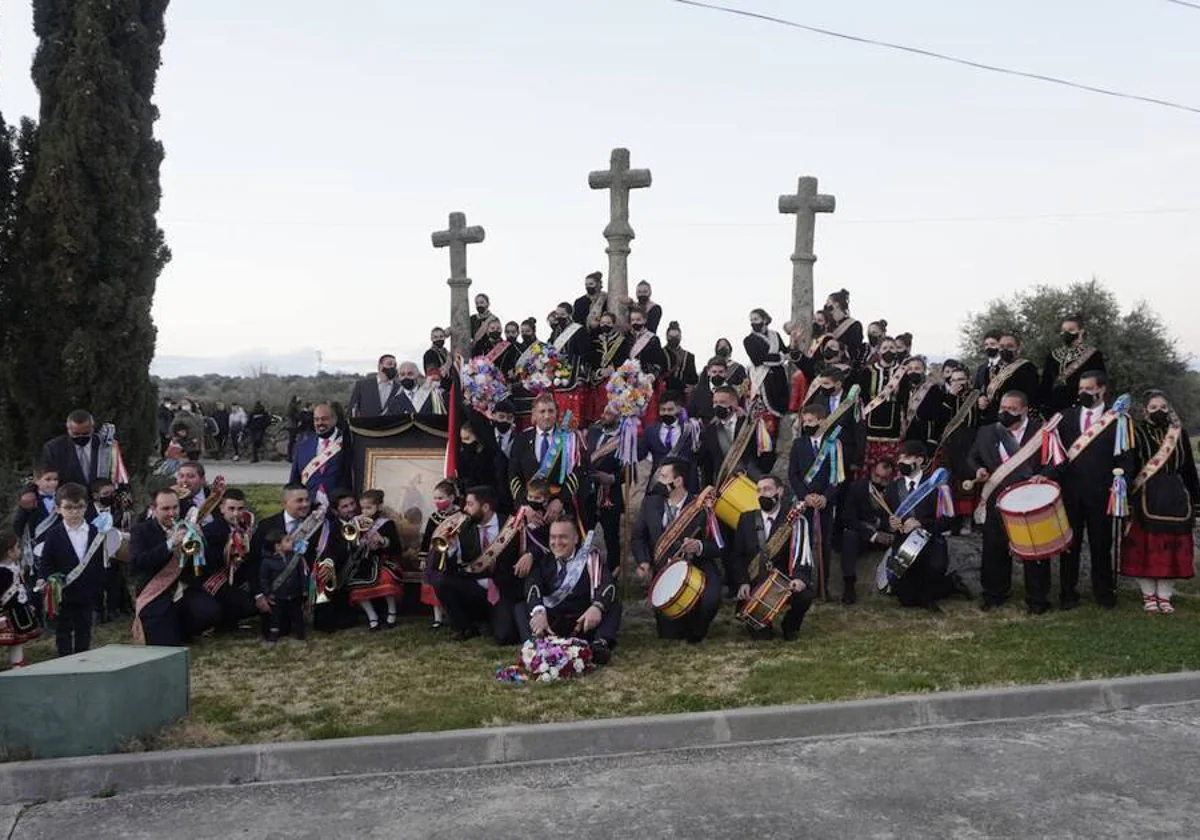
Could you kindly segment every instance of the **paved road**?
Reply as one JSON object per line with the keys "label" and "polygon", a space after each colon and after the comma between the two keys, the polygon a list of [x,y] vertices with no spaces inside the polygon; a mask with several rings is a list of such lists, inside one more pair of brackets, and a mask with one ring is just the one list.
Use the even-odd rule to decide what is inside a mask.
{"label": "paved road", "polygon": [[210,479],[218,475],[223,475],[230,486],[240,486],[252,484],[264,484],[281,485],[287,482],[291,465],[284,462],[266,462],[252,463],[244,461],[235,462],[228,460],[222,461],[205,461],[206,473]]}
{"label": "paved road", "polygon": [[947,729],[526,766],[133,795],[37,805],[22,812],[11,836],[15,840],[70,837],[105,838],[388,838],[449,839],[551,837],[592,838],[804,838],[1010,838],[1195,837],[1200,817],[1200,702],[1191,705],[1075,718],[976,725]]}

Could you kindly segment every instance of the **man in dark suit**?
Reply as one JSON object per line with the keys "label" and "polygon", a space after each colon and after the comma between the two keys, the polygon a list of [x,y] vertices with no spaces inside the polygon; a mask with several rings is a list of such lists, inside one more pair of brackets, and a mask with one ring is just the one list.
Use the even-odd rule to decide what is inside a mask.
{"label": "man in dark suit", "polygon": [[985,422],[994,422],[998,412],[997,400],[1005,393],[1014,392],[1024,393],[1032,411],[1040,405],[1040,375],[1034,363],[1021,356],[1021,340],[1011,331],[1002,331],[998,344],[999,352],[999,363],[991,372],[984,393],[978,402]]}
{"label": "man in dark suit", "polygon": [[[903,606],[922,606],[937,612],[937,602],[947,597],[955,590],[969,594],[959,578],[949,575],[949,554],[944,534],[952,528],[952,517],[938,517],[938,495],[936,491],[924,498],[902,521],[895,517],[888,518],[887,527],[893,536],[893,549],[902,544],[915,531],[922,529],[930,534],[930,539],[902,577],[893,584],[893,592]],[[895,512],[927,477],[928,449],[923,442],[910,440],[903,442],[898,460],[896,478],[886,487],[885,498],[890,509]]]}
{"label": "man in dark suit", "polygon": [[56,644],[59,657],[89,651],[91,641],[93,612],[99,604],[104,581],[105,561],[102,535],[86,521],[87,495],[85,488],[75,483],[65,483],[56,492],[56,505],[61,521],[49,528],[40,544],[35,548],[37,579],[42,584],[56,575],[62,583],[61,599],[56,620]]}
{"label": "man in dark suit", "polygon": [[337,426],[334,411],[328,404],[321,403],[313,408],[313,420],[314,432],[301,438],[295,446],[289,483],[305,485],[314,501],[321,492],[328,501],[334,490],[353,487],[352,472],[352,453],[348,442]]}
{"label": "man in dark suit", "polygon": [[[499,645],[513,644],[518,640],[513,608],[523,599],[522,578],[528,576],[534,559],[528,555],[519,557],[519,538],[514,537],[501,549],[494,548],[509,519],[497,513],[497,495],[493,487],[478,486],[468,489],[463,510],[469,518],[448,553],[447,567],[436,585],[437,598],[447,610],[456,641],[466,641],[479,635],[478,624],[483,619],[490,625],[495,643]],[[485,559],[485,551],[495,556]]]}
{"label": "man in dark suit", "polygon": [[[741,433],[746,423],[753,422],[749,417],[737,413],[738,395],[732,387],[722,385],[714,393],[713,419],[706,425],[701,434],[701,449],[698,460],[702,485],[716,484],[721,467],[730,448]],[[774,450],[759,455],[752,436],[737,462],[735,472],[739,469],[743,470],[753,479],[771,472],[777,456]]]}
{"label": "man in dark suit", "polygon": [[[796,499],[805,503],[805,515],[808,520],[814,549],[819,552],[818,585],[822,581],[828,581],[834,542],[834,515],[841,484],[831,478],[831,461],[837,457],[836,447],[841,444],[840,436],[835,448],[825,452],[826,436],[820,435],[822,424],[829,416],[822,402],[814,401],[802,409],[800,420],[800,435],[794,440],[789,460],[788,485]],[[843,454],[844,462],[850,459]]]}
{"label": "man in dark suit", "polygon": [[1124,456],[1114,455],[1118,423],[1111,422],[1100,432],[1091,431],[1102,427],[1108,407],[1107,374],[1093,369],[1080,375],[1075,408],[1065,409],[1058,429],[1064,448],[1069,451],[1086,433],[1089,438],[1076,458],[1057,467],[1049,466],[1042,470],[1044,474],[1060,483],[1074,539],[1068,552],[1060,556],[1060,605],[1065,611],[1079,606],[1078,585],[1081,549],[1085,535],[1090,549],[1092,591],[1097,603],[1108,610],[1116,607],[1116,584],[1112,562],[1112,522],[1107,509],[1114,468],[1126,468]]}
{"label": "man in dark suit", "polygon": [[642,438],[643,455],[651,457],[651,472],[655,472],[668,457],[685,462],[688,490],[694,493],[699,490],[699,473],[696,465],[699,443],[698,436],[693,434],[691,426],[682,422],[682,396],[678,392],[664,391],[659,400],[657,420],[644,427]]}
{"label": "man in dark suit", "polygon": [[848,605],[856,602],[856,584],[859,559],[866,553],[879,553],[881,558],[893,541],[893,534],[888,531],[888,515],[878,503],[871,492],[872,486],[881,497],[894,478],[895,464],[891,458],[884,457],[875,464],[870,475],[851,483],[845,495],[842,517],[844,527],[841,544],[841,561],[843,576],[842,603]]}
{"label": "man in dark suit", "polygon": [[521,637],[526,640],[549,635],[582,638],[590,642],[593,660],[598,665],[607,665],[617,642],[622,610],[606,565],[593,555],[578,557],[579,537],[573,521],[558,519],[549,526],[549,552],[540,552],[524,582],[525,598],[514,610]]}
{"label": "man in dark suit", "polygon": [[568,436],[574,436],[577,461],[569,470],[564,482],[560,480],[560,463],[565,454],[561,446],[543,475],[538,475],[543,456],[548,452],[553,453],[556,445],[558,412],[553,396],[544,391],[534,401],[532,411],[534,427],[523,431],[514,440],[509,460],[508,480],[515,507],[525,505],[527,484],[536,476],[549,479],[551,499],[547,507],[547,516],[552,521],[565,513],[573,517],[582,516],[582,495],[585,489],[582,480],[590,468],[586,445],[577,432],[568,429],[561,432],[564,445]]}
{"label": "man in dark suit", "polygon": [[[661,572],[663,568],[653,569],[655,549],[663,533],[696,498],[687,487],[687,463],[679,459],[667,459],[658,469],[652,483],[657,485],[645,498],[632,535],[632,547],[640,578],[650,580],[652,572]],[[703,640],[720,608],[722,575],[717,562],[721,552],[716,543],[706,535],[703,523],[698,523],[698,537],[684,540],[680,547],[682,558],[696,566],[705,574],[705,586],[700,601],[690,613],[674,621],[656,612],[655,617],[659,639],[685,639],[693,644]]]}
{"label": "man in dark suit", "polygon": [[[749,599],[752,589],[765,579],[772,567],[788,577],[791,594],[789,603],[781,624],[783,637],[787,642],[797,638],[801,624],[813,600],[812,568],[799,562],[792,568],[790,540],[785,541],[779,550],[764,560],[757,572],[751,568],[753,560],[766,550],[770,539],[778,530],[786,526],[787,514],[783,509],[784,497],[784,485],[776,476],[766,474],[757,483],[760,509],[746,512],[740,516],[734,537],[733,550],[735,577],[738,587],[737,597],[740,602]],[[774,634],[774,627],[768,627],[762,630],[751,630],[751,638],[771,638]]]}
{"label": "man in dark suit", "polygon": [[[259,614],[247,575],[250,534],[244,533],[248,514],[244,492],[236,488],[228,488],[224,492],[217,516],[201,530],[204,541],[205,565],[202,581],[206,591],[211,593],[221,608],[221,626],[229,631],[235,629],[239,622]],[[230,567],[233,573],[230,581]]]}
{"label": "man in dark suit", "polygon": [[147,645],[181,646],[219,623],[221,615],[220,605],[201,587],[192,563],[188,562],[181,569],[179,552],[184,535],[183,529],[175,525],[179,520],[179,499],[171,488],[163,488],[154,495],[152,518],[137,523],[132,530],[130,541],[131,567],[136,591],[135,608]]}
{"label": "man in dark suit", "polygon": [[[264,628],[270,616],[272,597],[262,589],[260,571],[263,555],[271,553],[271,547],[265,545],[265,536],[277,530],[290,536],[308,517],[312,510],[308,490],[301,484],[286,484],[282,492],[282,511],[259,521],[251,538],[248,557],[244,563],[248,592],[254,599],[256,608],[264,617]],[[317,554],[321,538],[321,531],[319,530],[309,539],[306,556],[310,568],[319,558]],[[331,534],[327,544],[335,535]],[[322,527],[329,528],[328,522]]]}
{"label": "man in dark suit", "polygon": [[66,422],[66,434],[55,437],[45,443],[38,462],[47,467],[53,467],[58,476],[60,484],[73,483],[88,488],[98,476],[103,461],[109,454],[101,452],[107,445],[95,431],[95,421],[87,410],[77,409],[70,413]]}
{"label": "man in dark suit", "polygon": [[973,377],[972,388],[985,393],[990,382],[995,373],[1000,369],[1000,352],[999,341],[1003,333],[999,330],[989,330],[985,335],[983,341],[984,360],[977,366]]}
{"label": "man in dark suit", "polygon": [[351,418],[363,417],[368,418],[402,413],[393,406],[392,402],[399,389],[397,381],[398,369],[395,355],[385,354],[378,359],[376,376],[363,379],[356,382],[347,404],[347,412]]}
{"label": "man in dark suit", "polygon": [[[840,368],[833,366],[826,366],[820,370],[815,380],[815,390],[809,404],[815,404],[824,408],[827,416],[833,415],[842,405],[847,398],[846,387],[846,373]],[[865,431],[856,419],[854,410],[847,410],[841,414],[835,425],[842,428],[839,439],[842,445],[847,474],[852,473],[855,468],[861,466],[862,458],[865,454]]]}
{"label": "man in dark suit", "polygon": [[704,373],[696,387],[692,391],[688,400],[687,411],[690,416],[703,422],[707,422],[713,418],[714,396],[717,389],[727,384],[734,384],[727,382],[727,364],[724,358],[718,356],[709,360]]}
{"label": "man in dark suit", "polygon": [[610,405],[605,407],[599,420],[588,429],[587,440],[590,468],[588,474],[590,489],[585,519],[585,528],[592,529],[598,524],[603,528],[606,561],[610,570],[614,570],[620,563],[620,528],[624,505],[623,471],[619,458],[620,434],[620,416],[615,408]]}
{"label": "man in dark suit", "polygon": [[[1029,398],[1021,392],[1009,391],[1000,398],[998,421],[981,427],[968,461],[976,471],[975,483],[983,485],[1014,456],[1027,442],[1040,433],[1041,421],[1031,416]],[[1004,489],[1034,477],[1041,468],[1039,453],[1034,453],[1032,457],[1016,465],[995,487],[988,498],[984,526],[981,577],[983,596],[982,606],[985,611],[1003,605],[1011,592],[1012,560],[1008,537],[996,505],[998,497]],[[1048,598],[1050,571],[1048,561],[1023,562],[1027,607],[1030,614],[1041,614],[1049,609]]]}

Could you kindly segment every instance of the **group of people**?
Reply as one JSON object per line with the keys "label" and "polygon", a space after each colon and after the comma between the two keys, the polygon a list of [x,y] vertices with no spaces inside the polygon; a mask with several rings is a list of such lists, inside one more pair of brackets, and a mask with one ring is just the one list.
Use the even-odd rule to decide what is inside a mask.
{"label": "group of people", "polygon": [[[455,473],[433,489],[434,514],[392,510],[354,474],[350,427],[358,417],[448,415],[462,392],[462,357],[450,355],[445,330],[435,329],[421,365],[383,355],[375,376],[356,382],[343,418],[327,403],[312,408],[312,433],[297,440],[281,513],[254,524],[237,489],[208,486],[201,462],[182,463],[175,486],[156,491],[149,513],[132,525],[127,551],[140,637],[153,644],[181,644],[203,632],[260,617],[264,643],[313,627],[334,632],[363,620],[372,631],[394,627],[412,586],[461,642],[487,631],[499,645],[550,633],[588,638],[597,662],[609,661],[622,616],[621,575],[637,575],[648,585],[660,636],[700,643],[728,597],[753,638],[796,638],[813,601],[838,596],[848,606],[858,600],[860,564],[875,562],[872,585],[904,605],[937,610],[940,600],[973,593],[950,566],[947,535],[979,528],[982,535],[982,609],[997,608],[1011,597],[1014,556],[1022,564],[1026,607],[1035,616],[1051,608],[1051,563],[1059,563],[1059,607],[1078,607],[1081,547],[1089,543],[1092,597],[1102,608],[1116,608],[1118,575],[1137,578],[1147,613],[1171,613],[1174,581],[1193,576],[1193,509],[1200,490],[1189,437],[1165,394],[1150,391],[1132,405],[1112,392],[1102,356],[1077,316],[1063,318],[1060,345],[1039,366],[1022,355],[1020,336],[1002,330],[985,335],[975,368],[947,359],[935,370],[913,350],[911,334],[892,335],[885,320],[863,325],[851,315],[848,291],[834,292],[810,325],[785,325],[786,340],[763,309],[750,312],[745,366],[732,358],[732,343],[722,338],[703,365],[683,346],[679,323],[670,320],[659,342],[663,313],[644,282],[633,299],[609,299],[597,274],[586,277],[584,296],[549,313],[550,336],[540,340],[535,319],[502,322],[478,294],[470,357],[486,356],[508,379],[509,397],[486,407],[460,404]],[[86,648],[83,614],[106,602],[107,554],[90,546],[112,490],[63,454],[78,453],[84,427],[68,422],[68,437],[50,444],[18,515],[8,559],[32,588],[60,587],[59,653]],[[631,359],[653,378],[653,396],[630,451],[628,419],[602,396],[612,372]],[[527,387],[521,375],[528,352],[545,340],[569,361],[570,377],[546,389]],[[633,511],[636,466],[649,465],[642,503]]]}
{"label": "group of people", "polygon": [[[264,450],[268,429],[282,419],[270,413],[261,401],[257,401],[248,412],[241,404],[234,402],[227,407],[223,401],[217,401],[209,413],[194,399],[174,400],[165,396],[158,406],[157,417],[160,451],[165,461],[176,463],[183,460],[220,459],[228,453],[233,461],[239,461],[248,448],[252,462],[258,462]],[[300,410],[294,397],[288,415],[289,449],[303,427],[300,417]]]}

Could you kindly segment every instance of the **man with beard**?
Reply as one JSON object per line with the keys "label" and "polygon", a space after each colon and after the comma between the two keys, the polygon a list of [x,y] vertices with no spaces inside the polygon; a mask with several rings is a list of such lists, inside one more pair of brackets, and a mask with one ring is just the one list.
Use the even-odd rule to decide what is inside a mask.
{"label": "man with beard", "polygon": [[667,327],[666,336],[667,343],[665,349],[667,362],[666,366],[665,389],[684,395],[688,394],[699,382],[694,355],[681,347],[681,329],[678,321],[671,321]]}
{"label": "man with beard", "polygon": [[573,310],[573,322],[588,328],[594,328],[599,322],[600,317],[604,312],[609,311],[607,294],[601,288],[602,272],[593,272],[585,277],[585,294],[574,301]]}
{"label": "man with beard", "polygon": [[314,433],[297,441],[289,483],[304,485],[314,501],[322,494],[328,499],[334,489],[352,487],[352,456],[342,433],[337,426],[334,412],[330,405],[323,403],[316,406],[313,411]]}
{"label": "man with beard", "polygon": [[250,582],[248,558],[251,534],[247,528],[254,518],[249,516],[244,493],[236,488],[228,488],[224,492],[217,517],[202,529],[205,557],[205,573],[203,587],[221,607],[221,628],[230,631],[236,629],[239,622],[261,614],[251,590],[258,586],[257,573],[253,586]]}
{"label": "man with beard", "polygon": [[431,347],[425,351],[423,358],[423,366],[426,378],[440,378],[447,369],[447,365],[449,358],[449,352],[446,348],[446,331],[440,327],[434,327],[431,331]]}
{"label": "man with beard", "polygon": [[[643,455],[647,454],[651,457],[652,473],[668,460],[677,461],[684,469],[688,489],[693,493],[699,490],[697,462],[702,422],[694,418],[687,423],[683,422],[683,405],[681,396],[675,391],[664,391],[659,401],[657,421],[645,425],[642,436]],[[709,415],[711,419],[712,409],[710,404]]]}

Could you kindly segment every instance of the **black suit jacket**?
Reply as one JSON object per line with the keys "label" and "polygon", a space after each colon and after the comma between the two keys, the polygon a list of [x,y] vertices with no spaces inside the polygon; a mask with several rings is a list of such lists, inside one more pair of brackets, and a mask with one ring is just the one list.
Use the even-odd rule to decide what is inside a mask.
{"label": "black suit jacket", "polygon": [[[606,564],[601,562],[599,566],[599,577],[593,597],[590,573],[586,565],[570,594],[554,609],[556,613],[574,616],[580,615],[593,605],[603,612],[610,610],[616,599],[616,591]],[[525,607],[530,610],[543,605],[543,597],[554,591],[558,568],[558,562],[550,552],[536,557],[530,573],[524,581]]]}
{"label": "black suit jacket", "polygon": [[359,380],[355,384],[346,407],[347,414],[351,417],[364,417],[368,418],[401,413],[391,404],[400,388],[397,380],[392,380],[390,393],[386,410],[380,399],[378,377],[373,376]]}
{"label": "black suit jacket", "polygon": [[100,442],[98,435],[93,434],[88,446],[90,454],[90,465],[89,474],[85,475],[80,464],[76,444],[65,434],[49,440],[43,447],[40,458],[40,463],[57,471],[60,485],[70,482],[81,485],[90,493],[90,483],[98,477],[96,472],[99,458]]}
{"label": "black suit jacket", "polygon": [[[465,567],[479,558],[483,552],[480,536],[480,526],[468,522],[459,532],[459,563],[450,563],[446,573],[468,577],[491,577],[505,599],[515,602],[522,599],[521,581],[515,576],[514,567],[519,558],[520,538],[519,533],[500,554],[494,568],[489,572],[474,574],[468,571]],[[498,527],[502,530],[509,517],[498,514]]]}
{"label": "black suit jacket", "polygon": [[[597,473],[613,476],[615,480],[608,490],[608,496],[618,516],[624,509],[622,470],[618,455],[618,449],[598,459],[589,457],[589,486],[588,496],[591,500],[591,506],[597,507],[599,485],[591,478]],[[586,436],[588,452],[593,454],[599,446],[599,442],[604,430],[596,423],[588,428]]]}
{"label": "black suit jacket", "polygon": [[[921,527],[932,534],[941,534],[948,530],[953,520],[937,517],[938,494],[936,492],[929,495],[919,503],[913,511],[906,515],[903,519],[915,518],[920,522]],[[884,496],[893,511],[897,510],[907,495],[906,479],[902,477],[896,477],[885,489]],[[930,476],[926,473],[919,476],[918,483],[925,481]],[[890,531],[885,517],[885,529]],[[896,539],[902,539],[904,535],[899,535]]]}
{"label": "black suit jacket", "polygon": [[[47,530],[41,543],[37,569],[38,579],[45,580],[53,574],[68,575],[82,558],[77,555],[63,523],[59,522]],[[104,550],[102,546],[95,554],[82,574],[62,591],[62,603],[79,606],[97,605],[104,579]],[[96,538],[98,532],[94,526],[89,525],[85,552]]]}
{"label": "black suit jacket", "polygon": [[[717,426],[714,421],[703,428],[701,435],[701,447],[698,460],[702,475],[701,484],[714,484],[726,454],[721,449]],[[770,472],[777,456],[774,451],[758,455],[753,436],[741,456],[738,467],[746,472],[749,477],[755,480]],[[738,418],[733,438],[740,434],[748,420],[744,415]]]}
{"label": "black suit jacket", "polygon": [[[509,488],[515,505],[519,507],[526,503],[526,487],[537,472],[539,467],[536,450],[537,427],[520,432],[514,438],[509,459],[508,471]],[[557,461],[550,471],[552,497],[560,499],[568,513],[575,513],[580,510],[579,505],[583,489],[583,479],[591,465],[584,442],[580,441],[580,463],[567,477],[565,483],[559,486],[557,482],[558,474]]]}
{"label": "black suit jacket", "polygon": [[[274,530],[286,533],[285,514],[281,512],[259,521],[251,538],[247,557],[242,565],[245,578],[249,585],[250,594],[255,597],[263,594],[260,579],[260,571],[263,555],[271,553],[269,547],[264,546],[266,535]],[[317,560],[317,552],[320,542],[321,531],[317,531],[309,542],[305,557],[310,566]],[[341,536],[331,532],[327,545],[331,546]],[[329,528],[330,524],[327,518],[324,528]]]}
{"label": "black suit jacket", "polygon": [[[765,530],[761,511],[754,510],[743,513],[739,519],[734,538],[733,553],[734,574],[736,585],[750,584],[749,569],[750,563],[760,550],[764,549],[769,538],[786,524],[787,510],[777,510],[769,535]],[[787,576],[789,562],[790,540],[788,540],[774,556],[768,558],[771,565]],[[799,566],[796,570],[796,577],[804,580],[806,584],[811,583],[811,569]],[[764,566],[759,572],[760,578],[766,570]]]}
{"label": "black suit jacket", "polygon": [[[638,516],[631,536],[634,559],[639,564],[645,563],[653,565],[655,548],[664,531],[663,523],[667,502],[667,496],[660,493],[646,496]],[[716,560],[722,554],[716,544],[703,531],[696,537],[701,540],[703,548],[701,555],[693,559],[693,563],[700,564]],[[694,494],[688,493],[681,511],[694,501]]]}
{"label": "black suit jacket", "polygon": [[[1050,465],[1044,467],[1043,473],[1061,484],[1064,494],[1064,501],[1070,504],[1106,505],[1113,480],[1113,469],[1122,468],[1130,475],[1131,459],[1128,455],[1114,456],[1117,426],[1115,421],[1084,449],[1074,462],[1065,462],[1057,467]],[[1068,450],[1081,435],[1082,409],[1075,407],[1064,411],[1058,429],[1064,450]]]}
{"label": "black suit jacket", "polygon": [[[993,396],[986,413],[986,422],[994,422],[998,413],[1000,400],[1004,394],[1010,391],[1018,391],[1024,393],[1028,399],[1028,404],[1033,410],[1041,406],[1040,383],[1040,378],[1038,370],[1032,362],[1028,362],[1017,369],[1005,382]],[[985,396],[987,386],[1004,365],[1002,364],[989,375],[985,370],[984,375],[987,381],[981,386]]]}
{"label": "black suit jacket", "polygon": [[698,492],[699,484],[696,462],[697,455],[687,429],[677,422],[675,426],[675,442],[669,449],[663,442],[662,434],[664,426],[661,422],[654,422],[644,427],[640,449],[642,456],[650,455],[652,471],[657,470],[661,463],[678,444],[675,456],[687,462],[687,486],[690,492]]}
{"label": "black suit jacket", "polygon": [[[1011,456],[1018,448],[1012,440],[1012,435],[998,423],[992,423],[980,428],[969,459],[970,469],[977,470],[981,467],[993,473],[1004,463],[999,453],[999,445],[1003,442]],[[1015,470],[998,486],[989,499],[989,508],[994,507],[997,499],[1003,489],[1031,478],[1041,470],[1040,454],[1036,454]],[[1039,434],[1042,422],[1031,415],[1019,445],[1024,445],[1035,435]]]}
{"label": "black suit jacket", "polygon": [[848,488],[841,509],[843,523],[846,529],[855,532],[864,543],[870,540],[875,533],[887,530],[887,514],[875,502],[870,493],[870,478],[862,478],[851,483]]}
{"label": "black suit jacket", "polygon": [[1061,364],[1054,352],[1050,353],[1045,360],[1040,385],[1040,392],[1043,413],[1047,415],[1066,410],[1072,407],[1077,397],[1080,379],[1083,373],[1093,371],[1105,371],[1106,367],[1103,355],[1098,351],[1089,357],[1085,364],[1075,371],[1062,383],[1058,382],[1061,369]]}
{"label": "black suit jacket", "polygon": [[793,442],[788,469],[789,486],[796,499],[801,500],[808,495],[814,493],[824,496],[831,505],[837,495],[839,485],[830,483],[828,459],[810,482],[805,480],[807,473],[815,461],[818,454],[814,451],[811,437],[803,434]]}

